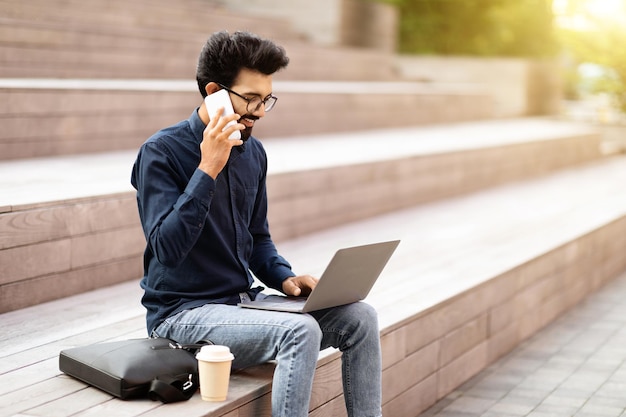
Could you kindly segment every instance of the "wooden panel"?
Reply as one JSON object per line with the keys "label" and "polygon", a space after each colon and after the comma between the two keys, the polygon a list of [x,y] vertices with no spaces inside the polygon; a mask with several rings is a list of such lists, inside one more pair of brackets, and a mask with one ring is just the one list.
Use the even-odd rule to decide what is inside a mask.
{"label": "wooden panel", "polygon": [[62,205],[30,210],[2,213],[0,215],[0,250],[12,247],[55,240],[75,235],[107,230],[111,228],[115,228],[139,225],[139,221],[135,198],[130,195],[111,198],[105,197],[92,201],[70,205]]}
{"label": "wooden panel", "polygon": [[313,410],[309,413],[309,417],[347,417],[347,413],[344,399],[342,394],[342,396],[336,397],[330,401]]}
{"label": "wooden panel", "polygon": [[2,396],[3,413],[8,416],[26,411],[62,397],[85,389],[85,384],[67,377],[62,378],[54,378],[37,383],[27,387]]}
{"label": "wooden panel", "polygon": [[311,397],[310,408],[313,409],[317,408],[339,396],[341,396],[343,392],[341,372],[341,358],[337,356],[337,358],[317,368],[315,373]]}
{"label": "wooden panel", "polygon": [[147,113],[129,112],[125,114],[102,114],[77,114],[45,115],[37,117],[37,124],[33,123],[34,115],[17,116],[3,119],[4,128],[0,134],[0,141],[5,143],[24,142],[44,142],[52,140],[62,144],[66,141],[70,142],[93,135],[97,138],[108,137],[113,137],[118,133],[124,135],[129,133],[142,134],[144,141],[154,130],[150,128],[150,133],[145,133],[146,127],[164,124],[168,120],[173,123],[190,114],[194,107],[190,107],[183,112],[177,111],[179,117],[171,118],[171,112],[154,109],[155,111]]}
{"label": "wooden panel", "polygon": [[402,328],[388,333],[381,336],[382,364],[384,370],[396,364],[405,358],[406,343],[405,340],[405,328]]}
{"label": "wooden panel", "polygon": [[386,403],[408,391],[422,381],[435,374],[439,367],[440,342],[435,342],[408,356],[403,360],[383,371],[383,403]]}
{"label": "wooden panel", "polygon": [[37,407],[27,410],[28,416],[35,416],[48,417],[54,415],[61,415],[61,416],[77,414],[84,411],[95,408],[101,404],[111,400],[111,396],[95,388],[86,388],[65,396],[64,396]]}
{"label": "wooden panel", "polygon": [[490,308],[490,300],[486,299],[486,294],[474,289],[466,292],[453,299],[447,300],[445,304],[440,306],[435,310],[410,324],[407,334],[407,350],[410,352],[415,351],[425,343],[430,343],[430,339],[437,339],[461,327],[466,323],[478,317]]}
{"label": "wooden panel", "polygon": [[21,212],[14,212],[0,213],[0,251],[8,248],[41,242],[49,240],[57,240],[69,235],[69,228],[68,224],[71,217],[70,212],[64,207],[54,207],[49,209],[33,210]]}
{"label": "wooden panel", "polygon": [[271,394],[267,394],[255,400],[248,403],[234,411],[237,417],[271,417]]}
{"label": "wooden panel", "polygon": [[0,313],[11,311],[19,309],[98,288],[132,280],[138,283],[139,278],[143,275],[143,267],[141,255],[129,258],[116,260],[90,267],[60,272],[31,279],[0,285]]}
{"label": "wooden panel", "polygon": [[72,207],[72,218],[75,220],[69,224],[70,232],[74,235],[82,234],[92,232],[106,231],[115,228],[136,227],[140,226],[136,197],[131,193],[125,195],[115,196],[111,198],[104,197],[92,202],[78,203]]}
{"label": "wooden panel", "polygon": [[390,416],[418,417],[420,413],[428,408],[438,400],[437,393],[437,376],[435,373],[399,396],[391,400],[383,405],[383,415]]}
{"label": "wooden panel", "polygon": [[70,269],[71,245],[68,239],[61,240],[7,249],[0,251],[0,285],[48,274],[51,274]]}
{"label": "wooden panel", "polygon": [[[137,90],[130,89],[123,84],[118,88],[114,80],[110,80],[109,88],[89,89],[90,84],[84,82],[78,85],[84,85],[83,89],[66,88],[63,83],[57,88],[0,88],[0,93],[5,100],[0,101],[0,113],[7,117],[24,118],[45,116],[49,118],[66,116],[86,116],[95,117],[104,113],[118,116],[134,112],[147,117],[157,109],[163,116],[184,106],[186,118],[191,113],[193,109],[200,101],[199,94],[192,81],[187,85],[191,88],[187,91],[159,91],[141,90],[141,82],[146,80],[137,80]],[[178,121],[178,119],[167,117],[160,122],[165,124],[169,120]],[[25,127],[36,130],[26,123],[22,122]],[[12,136],[3,131],[3,136]],[[38,103],[35,108],[32,103]]]}
{"label": "wooden panel", "polygon": [[143,254],[145,247],[145,238],[140,226],[138,224],[134,227],[122,229],[116,229],[72,238],[71,257],[71,264],[72,268],[81,268],[90,265],[109,262],[113,260],[131,257],[138,257]]}
{"label": "wooden panel", "polygon": [[438,390],[437,392],[438,398],[442,398],[451,392],[457,387],[484,368],[488,365],[487,359],[487,343],[486,340],[469,351],[458,357],[447,365],[441,368],[438,372]]}
{"label": "wooden panel", "polygon": [[487,356],[488,363],[492,363],[510,351],[519,344],[521,340],[519,336],[518,327],[518,322],[516,321],[509,322],[507,327],[499,329],[497,333],[491,334],[488,341]]}
{"label": "wooden panel", "polygon": [[[4,213],[0,215],[0,221],[3,225],[0,243],[0,277],[0,285],[12,284],[3,288],[3,311],[13,308],[22,307],[49,300],[56,296],[68,296],[79,289],[93,289],[95,284],[106,285],[140,277],[141,270],[135,267],[121,273],[117,271],[114,277],[105,276],[101,280],[90,283],[85,278],[77,279],[74,269],[83,270],[88,265],[113,263],[130,258],[134,258],[133,264],[137,266],[146,244],[138,219],[134,199],[129,195],[118,199],[82,203],[66,206],[54,206],[48,209],[37,209],[30,211]],[[52,289],[36,290],[44,282],[54,283],[61,274],[65,277],[65,285],[57,286]]]}
{"label": "wooden panel", "polygon": [[[301,135],[340,132],[351,132],[372,129],[392,128],[449,122],[447,123],[484,119],[491,116],[489,97],[483,95],[441,96],[443,102],[437,106],[432,105],[433,95],[405,94],[382,94],[376,95],[377,106],[371,106],[371,98],[365,90],[362,94],[337,94],[311,95],[304,101],[301,94],[280,93],[279,103],[274,112],[255,127],[255,134],[259,137],[284,137],[295,134]],[[445,114],[446,109],[453,107],[460,107],[465,100],[473,105],[450,116]],[[270,118],[281,122],[270,123]],[[354,111],[358,106],[362,107],[361,111]],[[324,108],[325,112],[320,112],[318,108]],[[346,108],[352,109],[346,113]],[[289,123],[283,122],[289,119]]]}
{"label": "wooden panel", "polygon": [[[95,91],[14,90],[0,89],[0,97],[7,97],[0,102],[11,102],[11,107],[2,109],[9,114],[4,119],[5,128],[0,135],[0,151],[3,159],[10,159],[128,149],[137,149],[148,137],[161,128],[187,118],[200,101],[199,93],[189,92]],[[38,104],[33,111],[33,101]]]}
{"label": "wooden panel", "polygon": [[440,366],[444,366],[467,351],[473,348],[487,339],[487,315],[482,315],[475,319],[467,322],[461,327],[450,332],[443,337],[441,341],[441,353],[439,359]]}

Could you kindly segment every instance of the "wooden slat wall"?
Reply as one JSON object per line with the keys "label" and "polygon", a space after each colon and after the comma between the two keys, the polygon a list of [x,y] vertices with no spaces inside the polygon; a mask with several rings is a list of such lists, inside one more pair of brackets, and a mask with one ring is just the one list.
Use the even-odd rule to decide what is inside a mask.
{"label": "wooden slat wall", "polygon": [[4,312],[124,281],[135,280],[142,275],[141,257],[145,241],[139,222],[134,194],[130,193],[124,196],[104,196],[77,203],[62,203],[50,207],[0,213],[0,311]]}
{"label": "wooden slat wall", "polygon": [[140,1],[132,2],[91,0],[87,2],[66,0],[61,2],[5,0],[0,3],[0,63],[0,77],[123,78],[170,78],[193,79],[199,51],[210,33],[220,30],[247,30],[275,40],[286,48],[291,60],[290,70],[280,74],[286,79],[303,80],[393,80],[398,78],[394,71],[392,55],[358,48],[318,47],[303,40],[289,22],[280,19],[247,17],[237,13],[228,13],[225,9],[205,1],[186,0],[175,5],[165,1]]}
{"label": "wooden slat wall", "polygon": [[[465,152],[457,151],[402,157],[344,166],[340,164],[312,170],[303,165],[297,172],[271,173],[268,180],[270,207],[269,218],[274,239],[278,242],[383,213],[543,174],[597,159],[599,155],[599,136],[573,135],[567,137],[483,148]],[[84,200],[53,202],[43,206],[14,207],[0,215],[0,311],[8,311],[111,284],[139,278],[142,274],[141,258],[145,240],[139,224],[134,193],[86,196]],[[335,146],[341,148],[340,137],[336,136]],[[314,157],[307,153],[304,158]]]}
{"label": "wooden slat wall", "polygon": [[451,392],[464,382],[575,305],[588,295],[626,270],[626,216],[613,222],[498,276],[447,301],[435,309],[416,316],[413,320],[399,324],[391,331],[383,332],[382,343],[388,350],[384,372],[385,400],[385,414],[401,416],[414,416]]}
{"label": "wooden slat wall", "polygon": [[[582,134],[563,138],[489,147],[467,151],[457,151],[377,161],[312,171],[290,172],[274,175],[269,178],[270,219],[276,239],[294,238],[325,228],[339,225],[397,209],[437,200],[544,174],[599,159],[599,136]],[[398,138],[394,137],[393,143],[398,143]]]}
{"label": "wooden slat wall", "polygon": [[[177,3],[176,7],[163,0],[134,2],[93,0],[88,2],[69,0],[59,2],[4,0],[0,4],[0,78],[125,79],[176,79],[193,81],[199,51],[209,34],[215,30],[244,28],[276,40],[284,45],[290,58],[290,67],[276,74],[276,80],[367,81],[397,81],[392,55],[370,50],[315,46],[301,40],[296,32],[280,19],[259,19],[230,14],[215,4],[193,0]],[[194,90],[177,92],[120,90],[66,90],[62,87],[43,90],[28,87],[20,89],[0,87],[0,115],[4,127],[0,133],[0,160],[133,149],[159,128],[187,117],[200,102],[199,93]],[[482,91],[469,91],[459,94],[435,90],[420,94],[409,92],[371,95],[367,87],[358,94],[282,92],[279,108],[254,131],[262,137],[282,137],[298,134],[319,133],[481,119],[491,117],[493,113],[491,98]]]}
{"label": "wooden slat wall", "polygon": [[[201,104],[201,95],[194,89],[183,91],[136,91],[126,85],[118,90],[90,90],[88,85],[85,90],[22,88],[0,88],[0,116],[3,120],[3,128],[0,132],[0,160],[137,149],[142,142],[159,129],[189,117],[194,108]],[[373,129],[392,128],[448,122],[458,122],[485,119],[491,115],[491,101],[486,95],[478,94],[450,95],[444,92],[419,94],[409,93],[402,95],[392,93],[369,96],[366,84],[360,93],[326,93],[318,94],[278,91],[280,103],[275,110],[257,124],[254,135],[262,139],[303,135]]]}
{"label": "wooden slat wall", "polygon": [[0,159],[15,159],[136,149],[151,135],[159,129],[187,118],[200,102],[199,93],[186,92],[114,91],[86,90],[0,89],[0,97],[4,98],[0,107],[3,119],[3,128],[0,132]]}

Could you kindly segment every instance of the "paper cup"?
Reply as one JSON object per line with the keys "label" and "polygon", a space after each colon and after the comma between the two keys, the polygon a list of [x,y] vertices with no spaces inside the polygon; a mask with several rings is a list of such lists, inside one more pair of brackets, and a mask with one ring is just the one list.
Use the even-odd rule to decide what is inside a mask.
{"label": "paper cup", "polygon": [[200,388],[202,399],[206,401],[225,401],[227,397],[231,366],[234,357],[227,346],[213,345],[206,345],[201,348],[197,355],[200,384]]}

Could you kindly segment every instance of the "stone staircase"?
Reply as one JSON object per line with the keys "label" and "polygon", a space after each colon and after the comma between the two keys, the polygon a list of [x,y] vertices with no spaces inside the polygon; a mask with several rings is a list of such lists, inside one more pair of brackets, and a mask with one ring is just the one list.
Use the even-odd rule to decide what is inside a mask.
{"label": "stone staircase", "polygon": [[[120,402],[60,374],[55,360],[63,347],[121,338],[145,336],[138,284],[144,242],[128,177],[138,146],[154,131],[187,116],[200,102],[193,81],[196,56],[208,33],[220,29],[249,29],[284,43],[293,62],[275,80],[278,107],[254,129],[267,148],[271,230],[281,252],[302,272],[317,274],[338,247],[397,237],[403,241],[368,300],[379,310],[384,360],[384,415],[415,416],[626,268],[626,202],[620,191],[626,174],[624,157],[602,155],[600,133],[586,125],[542,117],[494,120],[491,96],[477,89],[452,90],[448,87],[410,82],[395,75],[390,55],[374,51],[316,46],[307,42],[283,20],[231,15],[209,0],[157,1],[0,0],[0,119],[0,273],[0,416],[71,415],[170,415],[173,409],[153,402]],[[186,416],[267,416],[272,367],[264,366],[233,375],[231,395],[225,404],[208,404],[195,397],[175,409]],[[311,416],[343,416],[338,352],[326,351],[320,355],[311,411]]]}
{"label": "stone staircase", "polygon": [[293,134],[329,133],[339,131],[489,118],[492,113],[492,101],[486,93],[477,90],[460,93],[441,87],[407,82],[396,76],[391,54],[364,49],[318,46],[305,42],[285,21],[278,19],[260,19],[227,13],[210,1],[188,0],[177,3],[175,7],[165,0],[132,2],[96,0],[84,1],[2,0],[0,4],[0,113],[4,127],[0,135],[0,160],[137,149],[141,142],[159,128],[186,117],[201,102],[195,81],[195,69],[199,52],[209,33],[218,30],[250,30],[281,42],[290,56],[290,67],[276,75],[276,94],[280,96],[280,105],[257,132],[262,137],[287,137]]}

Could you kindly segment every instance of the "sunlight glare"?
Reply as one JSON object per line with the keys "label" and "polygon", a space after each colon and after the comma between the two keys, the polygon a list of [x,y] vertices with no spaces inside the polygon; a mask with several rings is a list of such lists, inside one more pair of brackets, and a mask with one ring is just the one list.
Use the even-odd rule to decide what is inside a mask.
{"label": "sunlight glare", "polygon": [[624,15],[624,0],[587,0],[584,4],[586,11],[593,16],[600,19],[612,19],[616,17]]}
{"label": "sunlight glare", "polygon": [[594,28],[593,20],[620,23],[626,23],[626,0],[553,0],[553,9],[556,19],[558,25],[564,27],[580,30],[588,30]]}

